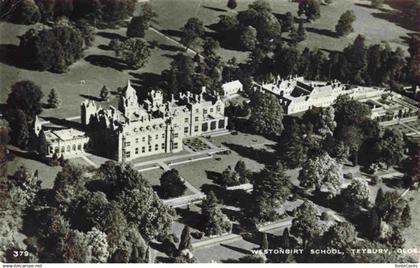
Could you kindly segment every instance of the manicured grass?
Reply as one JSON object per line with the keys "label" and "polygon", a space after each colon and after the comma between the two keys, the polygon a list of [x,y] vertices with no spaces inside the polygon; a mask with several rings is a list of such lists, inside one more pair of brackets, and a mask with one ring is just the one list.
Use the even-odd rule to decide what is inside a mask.
{"label": "manicured grass", "polygon": [[[161,176],[164,172],[165,171],[160,168],[156,169],[155,169],[147,171],[141,172],[142,177],[148,181],[151,186],[159,186],[160,184],[160,180],[159,180]],[[185,193],[182,195],[185,196],[190,195],[194,193],[188,189],[186,189]]]}
{"label": "manicured grass", "polygon": [[[234,167],[239,160],[243,160],[248,168],[254,171],[257,171],[263,168],[263,164],[260,163],[253,159],[248,158],[240,155],[232,149],[231,154],[227,155],[216,155],[212,158],[200,161],[193,162],[186,164],[173,166],[180,172],[180,175],[190,182],[193,186],[199,189],[205,184],[214,184],[214,182],[210,179],[214,173],[220,173],[224,170],[229,166]],[[214,144],[218,145],[227,140],[229,144],[231,141],[231,135],[225,135],[227,136],[222,136],[211,139]],[[261,141],[265,138],[260,137]],[[245,145],[247,141],[245,139],[244,143]]]}
{"label": "manicured grass", "polygon": [[155,169],[147,171],[141,172],[142,177],[148,181],[151,186],[160,185],[160,181],[159,180],[161,176],[164,172],[161,168],[157,168],[159,169]]}
{"label": "manicured grass", "polygon": [[32,175],[37,169],[39,174],[39,178],[42,182],[41,187],[44,188],[53,188],[55,178],[57,174],[62,168],[59,166],[52,167],[35,160],[25,158],[16,156],[14,160],[8,163],[8,174],[12,174],[19,168],[24,165]]}
{"label": "manicured grass", "polygon": [[[363,34],[366,38],[368,43],[378,43],[382,41],[386,41],[390,43],[391,47],[402,45],[406,46],[404,40],[410,32],[401,22],[395,23],[386,19],[388,17],[392,17],[386,10],[395,11],[390,7],[385,5],[383,10],[373,9],[369,6],[370,1],[364,0],[349,1],[347,0],[334,0],[334,3],[328,6],[321,6],[321,18],[311,23],[304,23],[307,30],[307,39],[298,45],[302,47],[320,48],[328,50],[341,50],[350,43],[351,43],[358,34]],[[151,3],[154,9],[159,15],[157,19],[157,28],[168,31],[175,39],[179,39],[179,31],[190,17],[196,17],[203,21],[205,27],[218,22],[218,16],[223,15],[234,15],[236,12],[247,9],[249,3],[253,3],[253,0],[244,0],[238,1],[238,7],[233,11],[229,10],[226,6],[227,1],[221,0],[152,0]],[[355,31],[346,37],[337,38],[334,36],[335,26],[339,18],[346,10],[353,10],[357,18],[353,25]],[[297,17],[298,3],[287,0],[266,0],[270,5],[275,14],[284,14],[289,11]],[[246,53],[224,49],[221,49],[219,53],[223,58],[227,59],[234,56],[241,60],[245,59]],[[206,28],[210,32],[213,30]]]}
{"label": "manicured grass", "polygon": [[239,131],[237,135],[225,135],[211,138],[211,142],[219,146],[225,144],[232,144],[246,146],[256,146],[259,148],[261,148],[257,146],[259,146],[266,143],[273,143],[273,141],[259,135],[249,134],[240,132]]}
{"label": "manicured grass", "polygon": [[[125,36],[126,28],[114,29],[98,29],[96,39],[92,47],[85,52],[85,58],[74,63],[67,73],[59,74],[29,70],[14,66],[14,63],[7,60],[4,54],[16,48],[19,42],[18,37],[31,28],[43,27],[39,25],[27,26],[3,22],[0,25],[1,51],[3,55],[0,59],[0,103],[4,103],[7,98],[8,90],[12,84],[20,80],[31,80],[40,85],[46,96],[52,87],[57,90],[63,101],[61,109],[45,110],[42,115],[57,117],[72,117],[80,114],[79,104],[84,98],[80,94],[98,96],[100,90],[104,84],[112,90],[124,85],[129,77],[136,83],[143,79],[150,80],[157,79],[148,73],[157,74],[168,67],[171,60],[171,56],[179,52],[176,43],[152,31],[147,32],[145,39],[149,41],[155,40],[161,46],[153,50],[151,59],[146,66],[138,70],[117,70],[109,66],[113,64],[114,52],[106,50],[111,36],[116,35]],[[410,32],[403,26],[385,19],[384,11],[373,9],[368,6],[369,1],[359,0],[355,1],[335,0],[333,5],[321,7],[321,19],[309,24],[305,24],[307,31],[307,39],[298,46],[318,47],[328,50],[340,50],[353,41],[357,34],[363,34],[366,38],[368,43],[389,42],[391,46],[404,45],[404,40]],[[195,16],[200,18],[208,26],[218,21],[218,16],[224,14],[234,14],[238,11],[246,9],[251,0],[244,0],[238,1],[238,7],[233,11],[228,10],[225,0],[151,0],[155,12],[159,15],[154,26],[175,38],[179,40],[179,30],[189,18]],[[331,36],[335,24],[341,14],[348,9],[354,10],[358,20],[353,25],[355,32],[346,37],[336,38]],[[286,0],[268,0],[275,14],[282,14],[290,10],[296,16],[297,4]],[[221,48],[219,53],[225,60],[235,56],[241,61],[246,59],[247,53],[225,49]],[[81,85],[81,80],[85,80],[86,84]]]}
{"label": "manicured grass", "polygon": [[[125,36],[126,28],[115,29],[98,29],[95,41],[92,47],[86,50],[84,58],[71,65],[68,72],[60,74],[23,69],[15,66],[11,63],[5,63],[0,57],[0,103],[4,103],[9,93],[10,86],[16,82],[22,80],[31,80],[42,87],[45,96],[44,102],[51,88],[55,88],[62,100],[62,106],[58,109],[47,109],[43,111],[42,116],[63,118],[76,116],[80,116],[80,104],[85,98],[79,95],[84,95],[97,97],[104,84],[111,90],[115,91],[118,87],[125,86],[129,77],[134,85],[141,85],[141,79],[145,78],[149,81],[153,78],[153,74],[160,74],[162,70],[167,68],[172,60],[171,56],[179,52],[176,49],[176,45],[164,37],[152,31],[146,32],[145,41],[157,41],[160,46],[153,49],[151,57],[146,66],[138,70],[127,69],[119,70],[110,67],[114,62],[114,52],[107,48],[111,36],[116,35]],[[3,22],[0,25],[1,42],[0,47],[11,46],[18,46],[19,43],[18,36],[22,34],[32,26],[19,25]],[[81,80],[85,80],[86,84],[81,84]]]}

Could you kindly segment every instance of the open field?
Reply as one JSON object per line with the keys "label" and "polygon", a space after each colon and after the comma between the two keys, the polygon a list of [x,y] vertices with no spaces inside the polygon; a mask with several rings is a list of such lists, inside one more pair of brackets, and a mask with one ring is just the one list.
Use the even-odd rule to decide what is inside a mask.
{"label": "open field", "polygon": [[53,187],[55,178],[57,174],[62,168],[59,166],[52,167],[42,163],[36,160],[25,158],[18,156],[16,156],[14,160],[8,163],[8,173],[13,174],[16,170],[22,166],[26,167],[30,173],[34,173],[37,169],[39,174],[39,178],[42,182],[41,187],[46,189]]}
{"label": "open field", "polygon": [[[63,118],[76,116],[80,115],[80,104],[85,98],[90,96],[97,97],[101,89],[105,84],[111,91],[115,91],[118,87],[125,86],[129,77],[134,85],[141,85],[141,79],[147,77],[150,82],[151,73],[158,74],[163,70],[167,68],[172,59],[171,55],[178,53],[177,49],[174,43],[152,31],[147,31],[145,41],[157,41],[161,48],[157,47],[152,50],[152,55],[146,66],[138,70],[125,69],[125,66],[120,66],[114,57],[114,52],[108,49],[108,45],[111,37],[125,36],[126,28],[121,28],[116,30],[106,29],[97,29],[96,39],[92,47],[85,51],[85,57],[71,65],[67,73],[58,74],[45,71],[43,72],[18,68],[11,63],[4,60],[6,51],[5,46],[18,46],[19,43],[18,36],[23,34],[30,26],[19,25],[2,22],[0,26],[0,103],[4,103],[7,98],[10,86],[16,82],[22,80],[30,80],[41,86],[45,95],[44,102],[51,88],[55,88],[59,94],[62,100],[62,104],[59,109],[47,109],[43,111],[42,116]],[[87,84],[81,84],[81,80],[85,80]],[[41,26],[31,26],[35,28]]]}
{"label": "open field", "polygon": [[[97,96],[103,85],[113,90],[125,84],[128,78],[132,79],[134,84],[141,85],[157,78],[154,74],[158,74],[169,66],[172,56],[180,51],[179,46],[173,41],[151,30],[147,31],[145,40],[158,42],[159,46],[152,51],[152,57],[146,66],[138,70],[131,70],[127,69],[116,61],[112,52],[107,46],[111,38],[125,36],[126,28],[112,29],[97,29],[96,39],[92,47],[85,51],[85,57],[72,65],[67,73],[59,74],[23,69],[16,65],[9,59],[10,55],[16,48],[19,42],[18,37],[31,28],[41,28],[40,24],[29,26],[0,22],[0,103],[4,103],[7,98],[8,90],[13,83],[20,80],[31,80],[40,85],[46,96],[51,88],[55,88],[61,96],[63,103],[60,109],[45,110],[42,116],[65,117],[79,116],[79,104],[85,97]],[[383,10],[378,10],[370,8],[366,0],[349,1],[345,0],[335,0],[331,6],[322,6],[320,19],[310,24],[305,24],[307,31],[307,39],[301,43],[299,47],[318,47],[327,50],[340,50],[353,41],[357,34],[363,34],[367,39],[367,43],[389,42],[392,47],[399,46],[406,46],[404,41],[411,32],[398,16],[391,17],[388,10],[393,10],[386,4]],[[159,16],[153,26],[172,38],[179,39],[179,30],[189,18],[195,16],[203,20],[206,26],[216,23],[219,15],[226,14],[234,15],[237,11],[246,9],[251,0],[240,0],[237,9],[231,11],[227,9],[225,0],[150,0],[155,11]],[[354,27],[355,32],[346,37],[336,38],[332,36],[335,23],[343,12],[349,9],[353,10],[357,17]],[[286,0],[268,0],[274,13],[281,15],[289,11],[296,15],[297,4]],[[234,56],[240,61],[246,59],[247,53],[221,48],[219,53],[225,60]],[[87,84],[81,84],[81,80],[85,80]]]}
{"label": "open field", "polygon": [[[350,43],[351,43],[358,34],[363,34],[366,38],[368,43],[378,43],[382,41],[388,41],[392,47],[403,45],[406,46],[404,40],[411,31],[407,29],[409,26],[405,25],[402,18],[397,16],[391,16],[390,12],[397,12],[385,4],[382,10],[372,9],[369,5],[371,1],[363,0],[350,1],[346,0],[333,0],[334,3],[328,6],[321,6],[321,18],[312,23],[305,23],[307,34],[307,39],[298,45],[301,47],[322,48],[328,50],[341,50]],[[239,11],[247,9],[248,4],[253,2],[253,0],[244,0],[238,1],[238,7],[232,11],[227,8],[225,0],[150,0],[154,10],[160,15],[157,19],[156,27],[179,41],[180,29],[190,17],[196,17],[203,21],[209,32],[212,31],[207,27],[218,22],[218,16],[223,15],[234,15]],[[337,38],[334,36],[335,26],[339,16],[347,10],[353,10],[357,18],[353,25],[354,31],[355,32],[346,37]],[[287,0],[267,0],[275,14],[282,15],[289,11],[297,17],[298,4]],[[235,56],[240,60],[244,59],[245,53],[221,48],[219,54],[226,59]]]}

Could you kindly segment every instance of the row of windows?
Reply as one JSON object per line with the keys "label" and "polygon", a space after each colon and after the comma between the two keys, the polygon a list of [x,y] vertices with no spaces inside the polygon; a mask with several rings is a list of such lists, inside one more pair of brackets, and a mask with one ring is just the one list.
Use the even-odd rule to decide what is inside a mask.
{"label": "row of windows", "polygon": [[[146,137],[144,135],[142,138],[142,142],[145,142],[146,141]],[[126,142],[125,144],[126,146],[130,146],[131,144],[131,142]],[[155,137],[156,140],[159,139],[159,134],[156,134]],[[135,143],[139,143],[139,138],[136,138],[135,141]],[[165,138],[165,133],[162,133],[161,136],[163,138]],[[149,136],[150,138],[151,140],[151,136]]]}
{"label": "row of windows", "polygon": [[[216,107],[217,112],[220,112],[221,111],[221,107],[219,106]],[[207,114],[207,109],[203,109],[203,114]],[[210,113],[213,113],[214,112],[214,108],[210,108]],[[195,112],[198,113],[199,113],[199,108],[196,108]]]}
{"label": "row of windows", "polygon": [[[61,152],[63,153],[67,151],[67,152],[76,151],[82,151],[82,144],[77,144],[79,145],[73,144],[72,146],[68,145],[66,146],[68,147],[62,146],[61,148]],[[59,147],[49,147],[49,152],[52,153],[59,153],[60,149]]]}
{"label": "row of windows", "polygon": [[[148,152],[152,152],[153,147],[150,144],[147,148]],[[154,151],[158,151],[159,149],[159,144],[155,144],[154,147]],[[142,147],[141,148],[141,152],[144,153],[146,152],[146,147],[144,146]],[[131,154],[131,152],[129,151],[126,152],[126,157],[129,158],[130,158]],[[177,149],[178,147],[178,143],[174,143],[173,145],[173,149]],[[139,148],[137,147],[134,152],[136,155],[139,154]],[[161,149],[164,150],[165,148],[165,143],[162,143],[161,145]]]}

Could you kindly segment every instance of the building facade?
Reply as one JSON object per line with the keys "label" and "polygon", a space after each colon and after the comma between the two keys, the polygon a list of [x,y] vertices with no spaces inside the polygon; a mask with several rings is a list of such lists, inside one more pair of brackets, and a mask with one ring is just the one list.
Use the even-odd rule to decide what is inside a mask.
{"label": "building facade", "polygon": [[327,82],[319,81],[307,81],[302,77],[294,76],[290,76],[284,80],[279,77],[274,78],[272,82],[260,84],[254,82],[254,86],[255,90],[260,90],[277,96],[286,114],[295,114],[304,112],[314,107],[330,107],[340,95],[347,95],[352,98],[363,102],[368,100],[380,98],[385,92],[385,88],[351,86],[345,85],[336,80]]}
{"label": "building facade", "polygon": [[149,93],[147,99],[139,103],[136,93],[129,80],[120,97],[118,108],[112,107],[105,109],[99,107],[92,101],[85,100],[81,105],[81,122],[89,129],[92,148],[95,152],[118,161],[129,161],[141,157],[164,153],[174,153],[182,151],[183,147],[182,142],[184,138],[203,135],[226,128],[228,119],[224,115],[225,104],[218,95],[209,95],[204,87],[200,94],[182,93],[177,96],[172,96],[171,101],[164,101],[161,91],[153,91]]}

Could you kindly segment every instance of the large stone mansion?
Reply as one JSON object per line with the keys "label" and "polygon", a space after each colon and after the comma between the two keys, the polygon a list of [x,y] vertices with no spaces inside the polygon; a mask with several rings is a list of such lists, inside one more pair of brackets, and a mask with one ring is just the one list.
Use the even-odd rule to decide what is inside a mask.
{"label": "large stone mansion", "polygon": [[91,142],[93,150],[98,153],[119,161],[129,161],[137,158],[156,154],[180,152],[183,148],[182,143],[184,138],[198,136],[218,130],[226,128],[228,119],[224,115],[225,105],[219,95],[209,95],[203,87],[200,94],[182,93],[177,96],[172,96],[171,100],[164,102],[162,93],[158,91],[152,91],[148,94],[148,98],[139,104],[136,92],[129,82],[120,96],[118,108],[112,106],[107,109],[98,108],[94,102],[86,100],[81,105],[81,123],[90,129],[91,136]]}
{"label": "large stone mansion", "polygon": [[[164,101],[162,93],[158,91],[151,91],[146,99],[139,103],[135,89],[131,85],[129,80],[127,86],[123,89],[119,99],[118,107],[111,106],[105,109],[97,105],[94,101],[86,100],[81,104],[81,123],[86,132],[74,129],[49,130],[45,131],[48,147],[48,157],[55,155],[69,157],[75,157],[84,153],[87,146],[96,154],[120,161],[129,161],[141,157],[164,153],[174,153],[182,151],[184,138],[200,136],[217,131],[226,130],[228,119],[224,115],[225,105],[220,96],[209,94],[203,86],[201,94],[193,94],[189,92],[185,94],[181,93],[177,96],[172,96],[171,101]],[[34,131],[39,134],[42,125],[37,120]]]}

